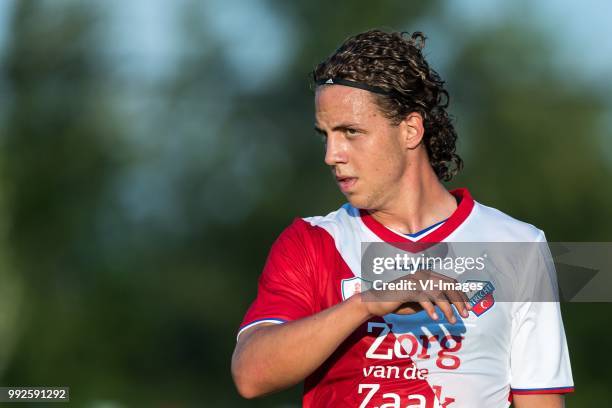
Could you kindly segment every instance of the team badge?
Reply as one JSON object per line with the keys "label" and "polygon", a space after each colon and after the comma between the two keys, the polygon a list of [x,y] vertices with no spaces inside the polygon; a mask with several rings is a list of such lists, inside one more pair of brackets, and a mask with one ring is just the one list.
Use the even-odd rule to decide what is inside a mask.
{"label": "team badge", "polygon": [[345,300],[357,293],[360,293],[366,281],[358,277],[353,277],[355,278],[343,279],[341,282],[341,287],[342,299]]}
{"label": "team badge", "polygon": [[495,289],[493,285],[490,281],[475,281],[471,280],[466,282],[478,282],[484,285],[482,289],[477,291],[472,291],[467,293],[470,303],[472,307],[472,311],[476,316],[480,316],[488,310],[492,308],[495,303],[493,293]]}

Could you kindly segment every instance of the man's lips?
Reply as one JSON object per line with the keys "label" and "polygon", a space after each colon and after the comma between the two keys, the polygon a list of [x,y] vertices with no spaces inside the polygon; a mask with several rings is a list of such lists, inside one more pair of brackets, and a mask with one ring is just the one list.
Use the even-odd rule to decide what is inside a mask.
{"label": "man's lips", "polygon": [[342,192],[347,192],[353,187],[357,180],[357,178],[356,177],[336,176],[336,180]]}

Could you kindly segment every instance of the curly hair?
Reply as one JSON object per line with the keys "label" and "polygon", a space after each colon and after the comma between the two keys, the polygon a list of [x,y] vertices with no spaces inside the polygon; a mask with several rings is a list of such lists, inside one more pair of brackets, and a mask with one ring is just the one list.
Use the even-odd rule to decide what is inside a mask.
{"label": "curly hair", "polygon": [[355,81],[383,89],[387,94],[372,94],[377,105],[383,114],[396,126],[411,112],[419,112],[423,118],[425,131],[423,142],[426,148],[431,166],[440,180],[450,181],[463,168],[463,161],[456,152],[457,134],[446,110],[449,103],[449,96],[438,73],[429,66],[422,54],[426,38],[422,32],[415,32],[410,35],[405,32],[395,32],[389,33],[379,30],[370,30],[348,38],[330,57],[318,64],[311,74],[314,83],[331,78],[338,78]]}

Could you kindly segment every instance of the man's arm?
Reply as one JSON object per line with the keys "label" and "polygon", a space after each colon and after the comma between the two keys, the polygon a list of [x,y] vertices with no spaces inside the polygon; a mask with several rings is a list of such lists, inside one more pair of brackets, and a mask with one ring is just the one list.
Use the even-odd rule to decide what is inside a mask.
{"label": "man's arm", "polygon": [[[325,310],[308,317],[282,324],[265,325],[262,323],[244,331],[239,337],[232,359],[232,375],[239,393],[246,398],[252,398],[283,389],[302,381],[322,364],[356,328],[372,317],[385,315],[389,313],[411,314],[423,309],[434,321],[439,318],[435,310],[434,303],[439,307],[448,321],[454,324],[456,320],[451,305],[455,305],[460,314],[467,318],[470,307],[463,292],[449,291],[433,291],[420,297],[420,301],[413,302],[378,300],[371,290],[356,295]],[[416,279],[429,274],[421,271],[410,276]],[[407,293],[405,301],[413,300],[413,294]]]}
{"label": "man's arm", "polygon": [[514,407],[519,408],[564,408],[564,399],[563,395],[557,394],[538,394],[536,395],[513,395],[513,403]]}
{"label": "man's arm", "polygon": [[560,305],[557,299],[556,274],[553,258],[545,238],[544,233],[540,231],[537,239],[524,252],[523,263],[520,267],[523,275],[518,278],[523,283],[523,287],[519,287],[521,302],[514,303],[516,307],[512,329],[511,360],[511,388],[513,392],[514,405],[521,408],[540,407],[564,407],[564,398],[562,394],[572,392],[574,388],[567,344],[562,319]]}
{"label": "man's arm", "polygon": [[246,398],[252,398],[283,389],[300,382],[320,366],[356,328],[371,317],[366,304],[356,295],[347,300],[314,315],[284,324],[259,324],[241,333],[232,358],[232,375],[240,395]]}

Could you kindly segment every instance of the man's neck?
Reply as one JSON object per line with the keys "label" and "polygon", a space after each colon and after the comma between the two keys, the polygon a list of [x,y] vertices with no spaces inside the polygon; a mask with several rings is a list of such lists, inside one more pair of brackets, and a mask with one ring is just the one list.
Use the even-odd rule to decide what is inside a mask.
{"label": "man's neck", "polygon": [[420,173],[421,177],[410,182],[406,182],[396,198],[383,209],[369,211],[373,218],[387,227],[404,234],[410,234],[424,229],[451,216],[457,207],[457,202],[453,195],[449,193],[439,181],[431,169],[431,173],[427,172]]}

